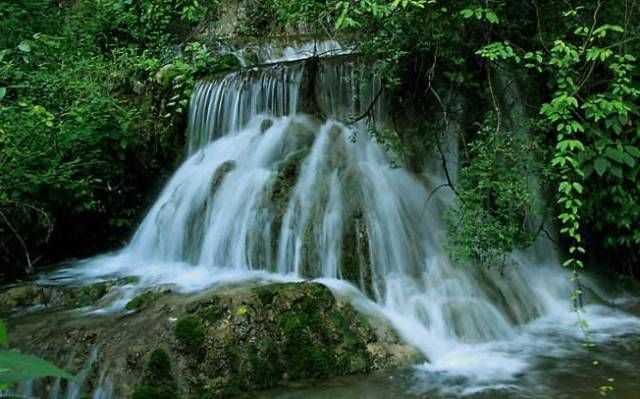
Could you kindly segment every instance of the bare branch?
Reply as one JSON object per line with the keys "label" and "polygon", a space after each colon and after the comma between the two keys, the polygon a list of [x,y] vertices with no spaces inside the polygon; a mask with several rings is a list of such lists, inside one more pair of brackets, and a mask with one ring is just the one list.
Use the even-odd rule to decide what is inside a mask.
{"label": "bare branch", "polygon": [[31,274],[34,272],[29,252],[27,247],[23,239],[11,223],[2,210],[0,210],[0,216],[8,227],[12,232],[20,244],[24,252],[27,263],[25,270],[26,274]]}

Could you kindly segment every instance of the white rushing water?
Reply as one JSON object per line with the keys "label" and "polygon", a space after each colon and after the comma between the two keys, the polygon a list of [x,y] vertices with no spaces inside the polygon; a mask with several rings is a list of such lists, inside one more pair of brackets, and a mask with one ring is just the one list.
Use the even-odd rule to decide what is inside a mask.
{"label": "white rushing water", "polygon": [[[420,349],[427,360],[415,372],[464,378],[464,384],[444,383],[442,387],[455,395],[511,386],[514,378],[528,369],[535,354],[562,351],[546,335],[581,335],[571,311],[569,276],[561,267],[551,242],[541,237],[531,248],[512,252],[506,269],[455,265],[445,251],[446,240],[445,211],[456,205],[454,195],[446,188],[429,197],[431,192],[446,181],[440,162],[426,165],[426,171],[420,177],[403,168],[393,168],[390,155],[369,136],[365,119],[350,127],[343,122],[350,116],[360,115],[378,95],[380,82],[349,61],[340,64],[322,63],[317,80],[317,102],[327,118],[323,120],[299,113],[302,64],[276,66],[231,74],[219,80],[198,83],[190,105],[188,157],[161,192],[128,245],[117,253],[95,258],[59,273],[56,278],[97,279],[114,276],[139,276],[142,286],[164,283],[175,284],[179,291],[191,292],[227,282],[249,280],[283,281],[314,277],[342,296],[349,296],[359,309],[388,317],[404,340]],[[597,340],[640,329],[637,319],[598,305],[585,308]],[[451,122],[446,160],[455,180],[457,160],[457,126]],[[384,125],[386,103],[382,97],[372,109],[379,126]]]}
{"label": "white rushing water", "polygon": [[338,41],[328,40],[295,41],[284,44],[276,41],[261,43],[257,46],[247,46],[238,48],[233,46],[226,45],[221,48],[221,52],[232,54],[236,56],[244,68],[253,64],[272,64],[282,62],[288,62],[305,59],[315,56],[326,57],[348,54],[353,52],[353,47],[341,45]]}

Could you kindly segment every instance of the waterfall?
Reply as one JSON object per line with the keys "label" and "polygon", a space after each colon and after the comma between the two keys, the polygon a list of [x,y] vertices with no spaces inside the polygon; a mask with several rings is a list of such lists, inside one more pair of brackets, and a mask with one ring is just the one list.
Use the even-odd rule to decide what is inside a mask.
{"label": "waterfall", "polygon": [[258,46],[250,47],[237,47],[228,45],[224,45],[220,47],[221,52],[235,55],[238,59],[243,67],[247,67],[250,63],[259,64],[271,64],[281,62],[287,62],[309,58],[315,55],[323,57],[348,54],[354,50],[350,47],[346,47],[334,40],[295,41],[284,44],[279,44],[275,42],[262,43]]}
{"label": "waterfall", "polygon": [[302,74],[302,65],[287,67],[277,65],[268,68],[243,72],[232,73],[219,80],[197,82],[190,105],[188,129],[188,149],[191,154],[220,136],[238,131],[257,115],[268,112],[274,116],[291,115],[297,111],[299,90]]}
{"label": "waterfall", "polygon": [[[73,278],[96,278],[115,275],[139,276],[142,285],[170,283],[187,293],[225,282],[259,278],[266,280],[317,278],[336,292],[353,297],[355,306],[382,314],[391,321],[403,339],[420,349],[427,360],[422,370],[461,375],[481,385],[490,382],[506,383],[527,367],[529,361],[520,348],[544,344],[534,339],[541,323],[556,332],[559,324],[573,330],[570,297],[572,287],[551,242],[542,236],[530,249],[512,251],[508,268],[483,269],[469,265],[454,265],[445,249],[446,239],[445,211],[457,205],[455,196],[445,188],[430,196],[431,191],[446,182],[440,163],[427,163],[423,177],[392,165],[390,154],[368,133],[369,126],[385,127],[387,108],[379,78],[351,60],[320,60],[313,95],[323,116],[300,113],[305,63],[276,63],[197,83],[191,102],[188,132],[188,158],[173,175],[145,217],[128,246],[117,253],[96,258],[60,273]],[[458,124],[454,121],[449,125],[447,163],[456,177]],[[263,63],[285,61],[309,54],[309,46],[300,51],[291,51],[263,57]],[[611,330],[620,327],[615,314],[594,310],[593,319],[602,321]],[[350,122],[368,111],[373,118]]]}

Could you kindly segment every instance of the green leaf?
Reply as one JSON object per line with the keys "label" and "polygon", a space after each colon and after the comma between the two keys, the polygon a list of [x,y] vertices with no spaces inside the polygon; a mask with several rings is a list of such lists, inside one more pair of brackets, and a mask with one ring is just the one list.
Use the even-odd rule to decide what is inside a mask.
{"label": "green leaf", "polygon": [[628,145],[629,146],[625,146],[625,149],[628,154],[635,158],[639,158],[640,156],[640,149],[639,149],[636,147]]}
{"label": "green leaf", "polygon": [[575,181],[572,185],[575,191],[577,191],[580,195],[583,191],[583,187],[580,183],[576,182]]}
{"label": "green leaf", "polygon": [[0,384],[5,383],[12,383],[46,377],[55,377],[67,379],[73,379],[74,377],[66,371],[60,369],[48,362],[35,356],[9,351],[0,351]]}
{"label": "green leaf", "polygon": [[23,52],[28,53],[31,51],[31,48],[29,44],[25,42],[23,42],[18,45],[18,49]]}
{"label": "green leaf", "polygon": [[626,153],[623,153],[623,160],[625,164],[632,168],[635,167],[636,163],[635,158]]}
{"label": "green leaf", "polygon": [[621,167],[616,166],[612,166],[610,169],[610,172],[615,176],[619,178],[622,178],[623,176],[623,171]]}
{"label": "green leaf", "polygon": [[5,97],[7,90],[7,88],[5,87],[0,87],[0,101]]}
{"label": "green leaf", "polygon": [[0,347],[3,348],[8,348],[9,344],[8,336],[5,324],[1,319],[0,321]]}
{"label": "green leaf", "polygon": [[599,176],[603,176],[604,174],[607,170],[609,166],[609,162],[605,159],[600,157],[595,160],[594,164],[594,168],[596,172]]}
{"label": "green leaf", "polygon": [[498,17],[493,11],[487,10],[486,13],[486,20],[493,24],[497,24],[499,23],[499,19]]}
{"label": "green leaf", "polygon": [[463,17],[463,18],[467,19],[472,17],[474,15],[474,11],[472,9],[466,8],[468,9],[463,9],[460,13]]}
{"label": "green leaf", "polygon": [[623,163],[623,156],[624,154],[620,149],[612,147],[607,147],[605,150],[604,155],[613,160],[619,163]]}

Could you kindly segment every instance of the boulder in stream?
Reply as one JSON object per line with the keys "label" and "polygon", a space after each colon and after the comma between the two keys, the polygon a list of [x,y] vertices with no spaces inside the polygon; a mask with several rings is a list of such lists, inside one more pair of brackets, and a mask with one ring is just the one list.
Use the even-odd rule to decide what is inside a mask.
{"label": "boulder in stream", "polygon": [[[82,390],[86,395],[104,388],[105,381],[109,381],[113,397],[144,399],[155,398],[217,398],[242,396],[261,389],[285,385],[291,381],[370,372],[376,370],[403,366],[420,358],[416,350],[402,343],[386,321],[357,311],[352,305],[335,297],[326,286],[312,282],[252,284],[189,294],[170,293],[166,287],[144,291],[129,302],[134,304],[112,313],[98,314],[62,305],[44,312],[35,311],[11,317],[7,322],[14,347],[42,356],[82,376]],[[47,395],[52,384],[40,383],[33,395]],[[0,298],[8,296],[5,290]]]}

